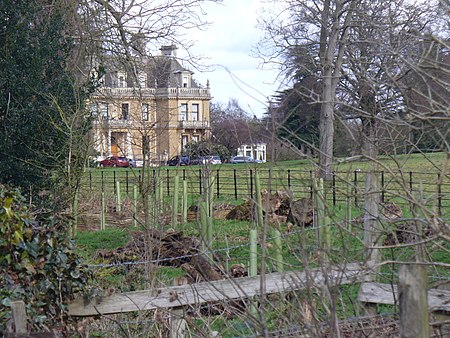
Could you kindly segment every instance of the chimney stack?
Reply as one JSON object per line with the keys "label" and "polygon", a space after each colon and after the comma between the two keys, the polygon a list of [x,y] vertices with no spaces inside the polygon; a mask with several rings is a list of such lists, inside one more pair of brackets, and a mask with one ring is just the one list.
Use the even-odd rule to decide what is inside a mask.
{"label": "chimney stack", "polygon": [[160,48],[161,52],[161,54],[169,58],[174,57],[172,58],[176,58],[176,50],[178,49],[176,45],[175,44],[171,44],[173,45],[163,46]]}

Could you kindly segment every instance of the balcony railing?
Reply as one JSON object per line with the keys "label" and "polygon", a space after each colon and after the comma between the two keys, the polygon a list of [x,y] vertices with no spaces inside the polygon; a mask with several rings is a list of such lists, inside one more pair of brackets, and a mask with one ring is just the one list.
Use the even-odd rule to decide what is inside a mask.
{"label": "balcony railing", "polygon": [[96,96],[109,97],[150,97],[154,96],[156,91],[155,88],[116,88],[106,87],[102,87],[97,89]]}
{"label": "balcony railing", "polygon": [[131,125],[137,124],[134,122],[129,120],[115,119],[101,119],[93,121],[95,122],[93,123],[97,125],[102,125],[105,127],[107,126],[113,128],[128,128],[133,126]]}
{"label": "balcony railing", "polygon": [[210,99],[210,90],[207,88],[141,88],[120,88],[102,87],[98,88],[94,96],[107,97],[159,97],[182,98],[199,98]]}
{"label": "balcony railing", "polygon": [[209,122],[207,121],[179,121],[179,127],[183,129],[208,129],[209,127]]}
{"label": "balcony railing", "polygon": [[210,98],[210,90],[206,88],[187,88],[181,87],[183,88],[160,88],[156,89],[156,94],[157,96],[170,97],[175,97],[180,98],[189,97]]}

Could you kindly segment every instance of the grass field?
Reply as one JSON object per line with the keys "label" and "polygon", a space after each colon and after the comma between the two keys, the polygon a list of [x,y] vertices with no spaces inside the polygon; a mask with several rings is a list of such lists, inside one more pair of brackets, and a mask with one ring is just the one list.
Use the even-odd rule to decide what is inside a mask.
{"label": "grass field", "polygon": [[[450,190],[449,173],[440,171],[445,168],[446,154],[438,153],[425,157],[419,155],[403,156],[396,159],[381,158],[378,170],[385,172],[380,179],[380,194],[384,199],[401,207],[404,218],[413,218],[440,209],[443,218],[450,218]],[[336,166],[336,172],[342,173],[326,190],[326,212],[329,222],[325,225],[329,232],[330,243],[325,255],[330,262],[341,264],[365,260],[364,233],[361,216],[364,212],[364,173],[369,167],[369,162],[353,162]],[[255,194],[254,181],[255,169],[259,174],[264,188],[270,187],[272,191],[290,188],[296,198],[310,197],[313,192],[311,171],[313,167],[308,161],[290,161],[273,165],[266,163],[250,167],[243,165],[223,165],[206,169],[215,180],[219,171],[219,181],[213,185],[213,201],[216,205],[225,203],[238,204]],[[146,288],[150,283],[145,264],[108,266],[112,262],[96,257],[97,250],[113,250],[124,246],[136,232],[144,234],[149,225],[141,224],[137,227],[108,225],[105,231],[80,231],[75,238],[78,249],[95,273],[97,285],[104,289],[111,288],[120,291],[132,291]],[[279,229],[282,235],[282,255],[285,270],[297,270],[321,265],[319,227],[291,227],[283,223],[277,226],[267,225],[266,242],[259,242],[258,251],[259,268],[268,272],[275,271],[275,248],[273,229]],[[250,255],[249,231],[255,227],[251,221],[215,219],[213,223],[213,238],[212,249],[217,255],[218,262],[225,271],[234,264],[242,264],[247,269],[249,265]],[[86,196],[89,204],[97,208],[98,204],[95,200],[98,192],[105,191],[111,205],[115,204],[114,181],[121,180],[122,200],[129,203],[131,188],[139,172],[134,169],[96,169],[88,171],[80,201]],[[189,205],[195,205],[205,197],[199,194],[201,167],[191,167],[150,169],[150,177],[158,177],[163,187],[164,205],[161,209],[170,214],[173,192],[173,178],[177,173],[188,180]],[[450,264],[450,243],[438,237],[424,246],[426,261],[443,263],[429,266],[430,285],[437,283],[448,277],[448,269],[442,265]],[[247,322],[238,317],[226,320],[222,317],[207,316],[198,318],[189,325],[200,328],[206,325],[220,332],[223,338],[252,333]],[[360,314],[361,308],[355,301],[358,290],[358,284],[340,287],[337,308],[341,319]],[[278,309],[266,312],[267,326],[272,330],[293,320],[293,303],[277,301]],[[407,246],[380,248],[380,259],[386,261],[410,261],[415,259],[415,247]],[[186,272],[178,266],[156,265],[152,278],[156,279],[156,285],[170,285],[173,278],[183,276]],[[396,283],[398,264],[385,264],[380,271],[379,281]],[[197,220],[175,226],[187,237],[199,237],[201,225]],[[388,222],[380,222],[379,242],[382,246],[388,234],[395,230],[395,225]],[[417,213],[412,207],[414,198],[422,199],[424,208]],[[146,257],[130,256],[128,262],[141,263],[146,261]],[[380,312],[389,312],[397,310],[389,306],[378,306]],[[160,223],[158,229],[165,231],[174,227]],[[317,311],[326,317],[327,309],[319,307]],[[266,258],[264,264],[260,261],[264,250]],[[258,231],[261,240],[264,231],[261,227]],[[298,293],[299,300],[309,295]],[[155,184],[149,179],[148,184]]]}

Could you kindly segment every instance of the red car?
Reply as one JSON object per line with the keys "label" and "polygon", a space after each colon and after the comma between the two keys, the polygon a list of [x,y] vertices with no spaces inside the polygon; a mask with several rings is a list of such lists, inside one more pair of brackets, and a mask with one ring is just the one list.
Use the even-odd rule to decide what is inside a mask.
{"label": "red car", "polygon": [[104,167],[129,167],[130,165],[129,160],[125,157],[121,157],[111,156],[99,162],[99,166]]}

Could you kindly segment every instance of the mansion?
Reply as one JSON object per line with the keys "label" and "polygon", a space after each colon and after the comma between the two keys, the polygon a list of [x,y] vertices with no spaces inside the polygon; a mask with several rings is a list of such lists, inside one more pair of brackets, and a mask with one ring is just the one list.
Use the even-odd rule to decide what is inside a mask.
{"label": "mansion", "polygon": [[147,163],[156,164],[166,161],[173,156],[181,154],[184,147],[188,142],[206,139],[210,137],[210,95],[209,84],[205,88],[196,83],[192,77],[193,72],[183,67],[176,57],[176,45],[161,47],[161,55],[136,57],[131,63],[116,63],[112,58],[105,67],[106,71],[102,79],[102,84],[91,97],[89,102],[90,108],[95,118],[93,129],[93,140],[95,150],[100,157],[115,156],[144,159]]}

